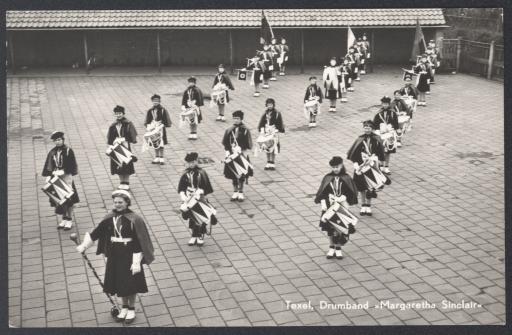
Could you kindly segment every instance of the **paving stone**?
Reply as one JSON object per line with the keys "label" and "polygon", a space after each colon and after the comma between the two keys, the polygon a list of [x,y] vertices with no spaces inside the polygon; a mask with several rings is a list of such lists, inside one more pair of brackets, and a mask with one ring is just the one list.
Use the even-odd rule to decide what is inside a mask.
{"label": "paving stone", "polygon": [[[123,326],[111,321],[107,299],[66,233],[56,231],[57,219],[41,191],[40,169],[52,144],[46,136],[55,129],[64,129],[79,161],[80,173],[74,178],[82,200],[74,212],[79,234],[95,227],[110,205],[110,193],[118,178],[110,175],[108,158],[104,156],[106,126],[114,120],[106,111],[118,103],[124,105],[140,136],[144,131],[142,120],[149,94],[161,92],[164,104],[171,112],[174,125],[169,129],[168,164],[160,168],[151,164],[152,152],[142,153],[138,144],[134,147],[139,157],[131,182],[134,199],[132,207],[148,221],[150,235],[154,243],[156,260],[145,270],[150,292],[139,297],[137,322],[132,326],[226,326],[327,325],[502,324],[505,316],[504,245],[503,198],[496,196],[503,193],[503,84],[464,75],[439,75],[427,107],[417,109],[414,128],[392,159],[393,184],[386,187],[374,202],[374,216],[361,218],[357,232],[344,249],[345,260],[325,260],[326,236],[318,227],[319,208],[312,199],[323,174],[329,171],[325,164],[332,155],[342,155],[361,132],[360,120],[374,117],[380,97],[403,84],[396,75],[401,69],[381,67],[363,78],[336,114],[321,114],[318,129],[308,130],[302,117],[302,98],[310,73],[279,78],[264,95],[279,93],[278,103],[288,129],[282,137],[283,152],[277,157],[277,171],[263,172],[264,157],[251,157],[256,172],[247,188],[247,200],[242,204],[229,202],[231,186],[217,163],[222,159],[221,137],[228,124],[214,122],[208,107],[204,107],[205,117],[199,128],[199,141],[188,143],[185,130],[175,126],[179,120],[176,111],[187,77],[182,74],[147,76],[132,72],[128,75],[108,75],[108,69],[99,69],[88,76],[61,74],[8,76],[8,147],[10,152],[8,197],[9,222],[23,222],[23,226],[9,225],[9,303],[13,320],[24,327]],[[217,162],[206,167],[216,191],[209,198],[217,207],[220,222],[202,249],[185,245],[190,235],[187,224],[177,214],[180,200],[175,188],[183,167],[184,148],[192,148]],[[442,310],[318,311],[314,313],[286,310],[283,299],[339,302],[386,299],[440,301],[446,297],[473,299],[485,305],[481,310]],[[262,111],[262,100],[252,98],[250,85],[235,81],[236,91],[226,113],[237,108],[247,111],[245,121],[253,133]],[[87,252],[101,277],[105,268],[104,258]],[[330,135],[335,131],[340,134],[338,149],[333,151]],[[154,194],[162,181],[171,192]],[[206,77],[200,77],[199,87],[207,90]],[[478,129],[479,142],[466,129]],[[57,320],[70,312],[71,320]],[[485,229],[480,225],[484,218],[488,224]],[[346,161],[347,170],[351,172],[351,162]],[[442,231],[436,225],[445,221]],[[78,301],[86,310],[78,310]],[[405,199],[403,189],[409,190]]]}

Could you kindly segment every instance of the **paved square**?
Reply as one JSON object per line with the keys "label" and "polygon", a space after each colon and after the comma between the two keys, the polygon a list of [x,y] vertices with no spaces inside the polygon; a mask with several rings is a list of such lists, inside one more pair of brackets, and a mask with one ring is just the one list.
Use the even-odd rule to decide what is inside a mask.
{"label": "paved square", "polygon": [[[375,73],[366,75],[336,114],[322,112],[316,129],[308,130],[301,105],[309,74],[287,76],[276,81],[256,99],[248,83],[234,80],[233,102],[227,106],[227,116],[235,109],[242,109],[254,136],[265,98],[274,97],[286,125],[276,171],[264,171],[265,155],[252,156],[256,174],[249,182],[244,203],[230,203],[231,183],[222,176],[223,149],[220,143],[227,124],[215,122],[216,108],[203,107],[204,121],[199,128],[199,140],[192,143],[186,140],[187,128],[179,128],[178,114],[188,72],[185,68],[159,76],[133,72],[97,72],[90,76],[63,74],[8,77],[8,116],[9,320],[16,327],[123,326],[110,320],[109,303],[66,232],[56,231],[57,219],[40,189],[44,180],[40,175],[47,152],[53,147],[48,135],[57,128],[65,131],[67,143],[75,150],[80,171],[75,180],[81,201],[75,210],[75,230],[81,236],[96,225],[111,206],[110,194],[119,181],[111,175],[105,150],[107,126],[113,121],[112,109],[117,103],[126,107],[128,118],[136,124],[139,134],[137,174],[130,179],[135,202],[132,208],[147,220],[157,259],[146,271],[150,293],[138,297],[136,326],[212,326],[505,324],[504,237],[504,185],[503,84],[464,75],[438,75],[426,108],[419,107],[414,119],[414,129],[404,141],[405,145],[391,158],[392,182],[374,202],[374,217],[361,217],[357,232],[344,249],[344,260],[326,260],[327,237],[318,229],[319,207],[312,200],[323,175],[329,171],[328,160],[334,155],[344,156],[357,135],[361,133],[361,121],[374,116],[382,95],[389,95],[402,84],[399,68],[376,68]],[[178,179],[184,169],[184,153],[194,150],[214,162],[206,166],[215,191],[208,199],[217,207],[219,222],[202,248],[187,246],[189,228],[179,214]],[[144,118],[152,93],[159,93],[172,118],[165,166],[151,165],[152,152],[140,153]],[[368,303],[368,309],[321,309],[323,302],[338,304]],[[197,74],[199,88],[209,93],[214,76]],[[480,304],[472,308],[443,308],[443,300]],[[105,261],[94,254],[95,246],[87,253],[102,275]],[[311,303],[313,310],[288,309],[286,303]],[[436,307],[404,308],[399,304],[418,302]],[[350,172],[352,163],[345,161]]]}

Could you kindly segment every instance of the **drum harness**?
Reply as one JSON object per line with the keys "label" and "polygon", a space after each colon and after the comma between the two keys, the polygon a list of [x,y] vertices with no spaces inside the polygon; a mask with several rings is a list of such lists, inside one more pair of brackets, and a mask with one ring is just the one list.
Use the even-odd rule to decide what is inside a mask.
{"label": "drum harness", "polygon": [[[122,226],[123,226],[121,221],[118,226],[119,219],[124,215],[120,214],[122,215],[114,216],[113,218],[114,236],[111,237],[111,242],[122,243],[126,246],[128,242],[132,242],[132,238],[123,238],[121,234]],[[133,222],[132,224],[132,231],[133,229]]]}

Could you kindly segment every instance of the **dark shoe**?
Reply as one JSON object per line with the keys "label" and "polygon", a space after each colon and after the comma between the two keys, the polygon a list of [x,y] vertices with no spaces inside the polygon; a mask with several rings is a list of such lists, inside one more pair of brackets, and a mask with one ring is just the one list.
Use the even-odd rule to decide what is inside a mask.
{"label": "dark shoe", "polygon": [[390,178],[388,176],[387,179],[385,183],[385,185],[391,185],[392,182]]}

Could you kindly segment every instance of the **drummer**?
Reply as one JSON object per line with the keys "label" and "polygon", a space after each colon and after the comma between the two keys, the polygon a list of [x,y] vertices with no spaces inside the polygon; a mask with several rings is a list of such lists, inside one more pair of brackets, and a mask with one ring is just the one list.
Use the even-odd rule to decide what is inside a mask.
{"label": "drummer", "polygon": [[[272,98],[267,98],[265,104],[266,109],[260,119],[258,126],[261,136],[269,135],[272,129],[280,133],[285,133],[283,121],[281,113],[275,109],[275,100]],[[275,133],[277,144],[276,148],[271,152],[267,152],[267,163],[263,170],[275,170],[275,163],[276,149],[279,154],[280,150],[280,143]]]}
{"label": "drummer", "polygon": [[[385,95],[381,100],[381,107],[380,111],[376,114],[374,118],[373,123],[376,129],[380,130],[382,136],[383,130],[387,130],[389,125],[396,131],[399,127],[398,124],[398,116],[396,112],[390,106],[391,98]],[[386,174],[392,174],[389,168],[390,156],[392,153],[396,153],[396,148],[390,149],[384,146],[385,155],[384,166],[383,164],[382,172]]]}
{"label": "drummer", "polygon": [[[178,187],[178,192],[183,203],[181,207],[182,217],[189,220],[189,229],[191,229],[192,236],[188,243],[191,246],[196,244],[201,247],[204,243],[204,235],[206,232],[206,224],[197,221],[191,213],[191,210],[186,205],[187,200],[196,193],[200,195],[202,201],[207,201],[205,197],[209,194],[214,193],[207,172],[198,166],[198,154],[195,152],[186,153],[185,160],[186,168],[185,173],[181,176]],[[211,224],[216,225],[217,221],[214,215],[211,218]]]}
{"label": "drummer", "polygon": [[73,205],[79,202],[79,198],[72,176],[77,175],[78,171],[76,159],[73,150],[69,147],[65,145],[64,133],[60,131],[56,131],[51,134],[50,138],[56,146],[50,150],[47,156],[42,173],[42,176],[46,177],[46,182],[49,182],[55,176],[59,177],[72,188],[74,193],[71,198],[61,205],[57,205],[52,201],[50,201],[50,205],[55,208],[55,213],[62,216],[62,221],[58,224],[57,229],[71,230],[73,223]]}
{"label": "drummer", "polygon": [[[229,90],[234,90],[234,87],[229,76],[226,72],[223,64],[219,64],[218,68],[218,72],[214,79],[213,86],[214,89],[216,85],[220,84],[224,84]],[[224,92],[225,92],[225,97],[224,101],[217,100],[218,112],[219,113],[215,121],[220,121],[225,122],[225,116],[224,116],[226,104],[229,102],[229,96],[227,88]]]}
{"label": "drummer", "polygon": [[[232,113],[233,121],[233,125],[226,130],[222,140],[222,145],[224,146],[226,157],[227,157],[239,150],[244,157],[249,161],[248,151],[252,149],[252,139],[250,131],[243,122],[244,114],[241,110],[237,110]],[[243,192],[244,182],[247,182],[249,177],[253,175],[253,169],[249,166],[247,175],[243,176],[239,178],[231,171],[227,165],[224,166],[224,175],[227,179],[231,179],[233,184],[234,192],[231,198],[231,201],[236,201],[243,202],[245,198]]]}
{"label": "drummer", "polygon": [[160,104],[161,98],[158,94],[154,94],[151,98],[152,104],[153,102],[153,107],[148,110],[146,114],[146,118],[144,124],[147,130],[154,129],[155,123],[160,123],[164,125],[161,132],[162,136],[159,147],[155,147],[155,158],[151,164],[158,164],[163,165],[165,164],[164,153],[164,145],[168,145],[168,141],[165,127],[171,127],[172,123],[168,111]]}
{"label": "drummer", "polygon": [[333,205],[337,202],[346,208],[357,203],[357,188],[353,180],[346,172],[342,158],[338,156],[334,156],[329,162],[332,171],[323,177],[320,187],[316,194],[315,203],[321,203],[322,218],[319,225],[323,231],[326,231],[330,242],[329,249],[326,256],[329,260],[335,256],[338,260],[343,258],[341,247],[347,243],[349,239],[349,235],[355,232],[355,228],[350,225],[348,234],[343,234],[334,229],[332,224],[323,219],[323,214]]}
{"label": "drummer", "polygon": [[309,79],[310,85],[306,89],[304,100],[305,104],[311,101],[317,101],[317,106],[316,111],[310,110],[309,113],[309,127],[316,127],[316,120],[320,107],[321,102],[322,104],[322,93],[321,89],[317,84],[317,77],[312,75]]}
{"label": "drummer", "polygon": [[[114,109],[114,113],[116,121],[110,125],[107,135],[107,143],[111,146],[118,143],[124,146],[130,151],[130,144],[134,144],[137,143],[137,132],[132,122],[125,117],[125,108],[121,106],[116,106]],[[134,163],[137,159],[133,155],[133,159],[128,164],[124,164],[120,168],[112,159],[110,165],[111,175],[117,174],[120,180],[120,184],[118,188],[122,190],[130,190],[129,182],[130,176],[135,173],[134,167]]]}
{"label": "drummer", "polygon": [[[390,108],[398,114],[396,115],[400,115],[400,113],[405,113],[410,116],[411,112],[409,107],[402,98],[402,96],[400,92],[400,90],[395,90],[394,93],[394,98],[390,104]],[[401,147],[402,145],[400,137],[397,142],[397,147]],[[400,129],[402,128],[396,128],[398,129],[396,130]]]}
{"label": "drummer", "polygon": [[203,100],[203,96],[202,92],[196,85],[197,81],[195,77],[189,77],[187,80],[188,84],[187,88],[183,94],[181,107],[182,111],[186,111],[186,110],[195,106],[197,107],[197,124],[195,121],[190,123],[190,133],[188,137],[189,140],[197,140],[198,136],[197,135],[198,124],[202,121],[202,115],[200,107],[204,105]]}
{"label": "drummer", "polygon": [[[377,194],[375,190],[370,190],[362,174],[359,170],[361,164],[365,161],[365,157],[373,157],[375,164],[384,160],[384,149],[380,139],[377,135],[373,133],[374,125],[372,120],[367,120],[363,122],[363,127],[364,133],[357,138],[347,153],[347,158],[353,162],[354,172],[353,178],[361,197],[361,204],[360,215],[372,216],[371,203],[371,198],[377,198]],[[390,182],[389,177],[388,179],[388,185]]]}

